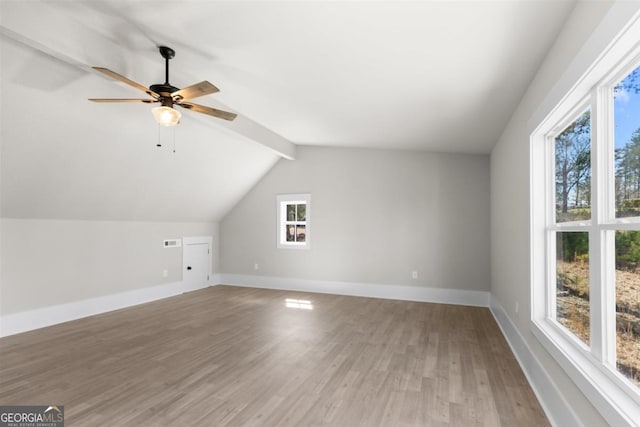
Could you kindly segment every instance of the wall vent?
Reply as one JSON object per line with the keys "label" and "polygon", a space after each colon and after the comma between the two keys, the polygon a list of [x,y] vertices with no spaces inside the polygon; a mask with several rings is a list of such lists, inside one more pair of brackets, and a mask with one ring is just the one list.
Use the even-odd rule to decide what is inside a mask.
{"label": "wall vent", "polygon": [[181,247],[181,239],[169,239],[163,241],[163,247],[167,248],[180,247]]}

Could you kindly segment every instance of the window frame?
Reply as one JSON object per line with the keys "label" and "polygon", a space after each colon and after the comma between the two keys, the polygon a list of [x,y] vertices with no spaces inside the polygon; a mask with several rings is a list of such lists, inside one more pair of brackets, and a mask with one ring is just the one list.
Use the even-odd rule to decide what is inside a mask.
{"label": "window frame", "polygon": [[[277,195],[276,200],[277,222],[276,230],[277,232],[276,236],[277,248],[282,249],[310,249],[311,225],[311,193],[302,193],[300,194],[285,194]],[[305,224],[305,242],[291,242],[286,240],[286,226],[292,224]],[[305,204],[306,208],[305,217],[305,221],[288,221],[286,214],[286,205],[297,204]]]}
{"label": "window frame", "polygon": [[[633,425],[640,417],[640,389],[616,369],[615,253],[615,230],[640,230],[640,218],[615,218],[615,174],[613,130],[613,102],[612,87],[640,64],[640,42],[634,32],[640,29],[640,16],[637,14],[617,39],[597,60],[531,133],[530,140],[530,175],[531,309],[530,330],[611,425]],[[591,110],[591,220],[556,223],[555,137],[561,133],[587,108]],[[556,320],[555,234],[564,231],[587,231],[589,235],[590,338],[589,347]]]}

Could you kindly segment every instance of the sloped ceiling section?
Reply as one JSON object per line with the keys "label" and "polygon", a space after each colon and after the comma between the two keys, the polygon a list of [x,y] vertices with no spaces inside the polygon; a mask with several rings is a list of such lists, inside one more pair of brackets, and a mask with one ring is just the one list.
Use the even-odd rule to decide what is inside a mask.
{"label": "sloped ceiling section", "polygon": [[[147,104],[102,105],[88,102],[86,97],[103,95],[128,97],[132,95],[128,90],[5,37],[0,37],[1,73],[1,166],[2,216],[16,218],[193,221],[218,221],[237,201],[280,157],[267,148],[234,135],[223,128],[219,129],[185,111],[181,125],[171,129],[156,126]],[[158,141],[165,145],[157,148]]]}

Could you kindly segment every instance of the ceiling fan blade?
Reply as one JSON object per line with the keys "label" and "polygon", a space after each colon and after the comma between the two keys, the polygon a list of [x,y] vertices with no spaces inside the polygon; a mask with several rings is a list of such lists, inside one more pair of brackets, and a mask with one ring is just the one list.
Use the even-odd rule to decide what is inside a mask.
{"label": "ceiling fan blade", "polygon": [[113,98],[91,98],[90,101],[97,102],[108,103],[129,102],[154,103],[160,101],[153,99],[135,99]]}
{"label": "ceiling fan blade", "polygon": [[188,102],[180,102],[175,104],[181,106],[181,107],[201,113],[213,116],[219,118],[231,121],[237,117],[237,114],[201,105]]}
{"label": "ceiling fan blade", "polygon": [[219,91],[219,89],[208,81],[203,81],[198,83],[179,90],[171,94],[172,98],[176,101],[185,100],[194,98],[214,93]]}
{"label": "ceiling fan blade", "polygon": [[93,69],[115,80],[117,80],[127,84],[138,90],[142,91],[155,98],[159,98],[161,96],[149,89],[117,73],[106,68],[100,67],[95,67],[94,65]]}

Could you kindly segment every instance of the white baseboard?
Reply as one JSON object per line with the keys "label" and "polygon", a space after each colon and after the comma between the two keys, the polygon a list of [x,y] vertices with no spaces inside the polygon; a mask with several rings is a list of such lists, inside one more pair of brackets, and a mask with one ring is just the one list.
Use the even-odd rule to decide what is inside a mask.
{"label": "white baseboard", "polygon": [[582,426],[582,423],[541,364],[537,359],[524,339],[508,316],[503,308],[495,298],[491,297],[490,310],[503,333],[539,401],[549,420],[553,426],[561,427],[568,426]]}
{"label": "white baseboard", "polygon": [[299,279],[265,276],[226,274],[221,274],[218,283],[231,285],[260,288],[344,295],[438,303],[489,307],[489,292],[465,290],[409,286],[330,281]]}
{"label": "white baseboard", "polygon": [[7,336],[102,313],[161,299],[207,287],[219,283],[220,279],[219,275],[213,275],[209,282],[199,286],[188,286],[183,282],[174,282],[113,294],[63,304],[35,309],[17,313],[0,316],[0,337]]}
{"label": "white baseboard", "polygon": [[197,287],[189,287],[181,281],[175,282],[98,297],[0,316],[0,337],[7,336],[110,311],[128,307],[169,297],[221,283],[240,286],[310,292],[428,302],[489,307],[489,292],[390,285],[308,280],[262,276],[214,274],[209,282]]}

